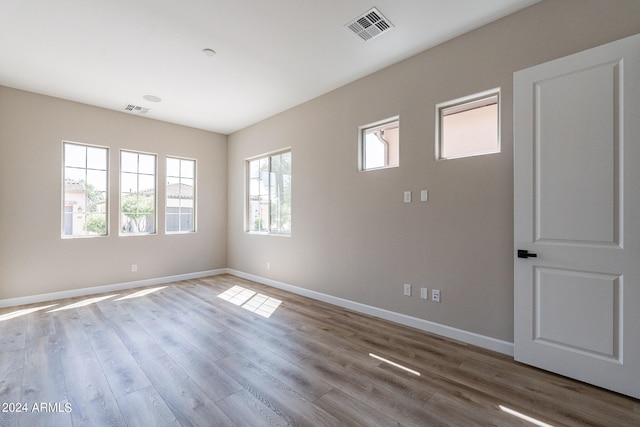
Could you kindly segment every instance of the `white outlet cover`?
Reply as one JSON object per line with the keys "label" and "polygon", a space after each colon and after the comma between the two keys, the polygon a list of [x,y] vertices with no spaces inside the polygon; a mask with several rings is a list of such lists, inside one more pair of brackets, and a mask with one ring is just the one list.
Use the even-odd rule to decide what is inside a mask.
{"label": "white outlet cover", "polygon": [[407,203],[411,203],[411,197],[412,199],[411,192],[412,191],[405,191],[404,194],[404,202]]}
{"label": "white outlet cover", "polygon": [[422,287],[420,291],[420,298],[423,299],[427,300],[428,298],[428,288]]}
{"label": "white outlet cover", "polygon": [[411,296],[411,285],[409,284],[404,284],[404,295],[407,296]]}
{"label": "white outlet cover", "polygon": [[421,201],[423,202],[427,202],[428,200],[428,190],[421,190]]}

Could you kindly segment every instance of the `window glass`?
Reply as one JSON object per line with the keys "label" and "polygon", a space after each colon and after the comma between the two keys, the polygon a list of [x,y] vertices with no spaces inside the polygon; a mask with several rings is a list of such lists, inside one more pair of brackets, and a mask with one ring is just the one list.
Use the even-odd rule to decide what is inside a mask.
{"label": "window glass", "polygon": [[120,200],[120,234],[125,235],[139,235],[155,233],[156,211],[156,156],[152,154],[141,153],[125,151],[121,151]]}
{"label": "window glass", "polygon": [[287,235],[291,234],[291,198],[292,188],[291,163],[292,159],[290,150],[276,154],[247,161],[248,177],[248,209],[247,218],[248,224],[247,229],[251,232],[257,232]]}
{"label": "window glass", "polygon": [[137,153],[132,153],[123,151],[121,154],[121,172],[127,172],[138,173],[138,157]]}
{"label": "window glass", "polygon": [[178,233],[195,232],[195,160],[182,159],[167,157],[167,172],[166,203],[166,233]]}
{"label": "window glass", "polygon": [[271,157],[271,172],[269,177],[270,187],[269,195],[270,201],[270,231],[275,233],[286,234],[290,234],[291,214],[291,152],[286,152],[281,154]]}
{"label": "window glass", "polygon": [[83,237],[106,236],[108,231],[107,223],[108,219],[108,148],[65,142],[63,146],[63,213],[62,237]]}
{"label": "window glass", "polygon": [[448,159],[494,153],[500,152],[499,123],[499,92],[495,90],[490,92],[444,103],[437,105],[437,125],[438,129],[437,142],[437,155],[439,159]]}
{"label": "window glass", "polygon": [[375,124],[365,126],[360,128],[360,157],[359,162],[360,166],[360,170],[369,170],[399,166],[399,120],[394,118],[386,121]]}

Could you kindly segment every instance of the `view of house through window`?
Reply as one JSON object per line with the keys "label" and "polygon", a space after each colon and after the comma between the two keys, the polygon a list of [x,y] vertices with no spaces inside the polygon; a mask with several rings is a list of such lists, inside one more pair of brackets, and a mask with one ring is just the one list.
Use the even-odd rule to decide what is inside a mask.
{"label": "view of house through window", "polygon": [[126,151],[121,151],[120,174],[120,233],[124,235],[147,234],[155,233],[156,203],[156,155]]}
{"label": "view of house through window", "polygon": [[499,93],[498,89],[443,103],[437,105],[437,116],[436,120],[437,132],[437,159],[447,159],[487,154],[500,152]]}
{"label": "view of house through window", "polygon": [[385,121],[370,125],[365,126],[360,128],[360,170],[368,170],[399,166],[399,121],[396,117]]}
{"label": "view of house through window", "polygon": [[63,177],[63,218],[62,237],[77,237],[106,236],[108,231],[107,223],[108,217],[108,148],[63,142],[63,162],[64,166]]}
{"label": "view of house through window", "polygon": [[166,232],[170,233],[189,232],[195,232],[195,160],[167,157],[166,170],[166,177],[167,181],[166,192]]}
{"label": "view of house through window", "polygon": [[248,202],[247,229],[251,232],[257,232],[288,235],[291,233],[291,151],[279,153],[247,161],[248,171]]}

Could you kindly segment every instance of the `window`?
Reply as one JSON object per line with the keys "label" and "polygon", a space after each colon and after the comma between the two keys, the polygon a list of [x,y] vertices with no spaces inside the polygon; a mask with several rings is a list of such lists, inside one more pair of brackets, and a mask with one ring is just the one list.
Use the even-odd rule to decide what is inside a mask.
{"label": "window", "polygon": [[195,232],[195,178],[196,164],[195,160],[167,157],[166,162],[166,177],[167,181],[166,192],[166,226],[165,228],[167,233],[174,233]]}
{"label": "window", "polygon": [[399,166],[399,119],[396,117],[384,121],[360,127],[359,146],[359,170],[368,170],[395,167]]}
{"label": "window", "polygon": [[156,155],[125,151],[121,151],[120,167],[120,234],[125,235],[155,234],[156,192]]}
{"label": "window", "polygon": [[247,161],[248,171],[248,203],[247,228],[249,232],[256,232],[285,235],[291,235],[291,192],[292,188],[291,181],[291,150]]}
{"label": "window", "polygon": [[63,212],[62,237],[83,237],[106,236],[108,231],[108,148],[64,142],[63,147]]}
{"label": "window", "polygon": [[437,159],[448,159],[480,155],[500,152],[499,89],[489,91],[456,100],[438,104],[436,108],[436,126],[437,132],[436,155]]}

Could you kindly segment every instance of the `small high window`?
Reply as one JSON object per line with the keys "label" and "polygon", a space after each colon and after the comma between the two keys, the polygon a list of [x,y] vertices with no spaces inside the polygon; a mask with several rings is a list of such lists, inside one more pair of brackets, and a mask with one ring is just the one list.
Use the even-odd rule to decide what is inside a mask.
{"label": "small high window", "polygon": [[108,148],[65,142],[63,146],[63,214],[62,237],[83,237],[106,236],[108,231]]}
{"label": "small high window", "polygon": [[499,88],[489,91],[451,101],[441,103],[436,106],[436,127],[437,131],[436,146],[436,158],[441,159],[449,159],[495,153],[500,152]]}
{"label": "small high window", "polygon": [[399,119],[396,117],[384,121],[360,127],[359,146],[359,169],[362,171],[393,167],[399,167]]}
{"label": "small high window", "polygon": [[120,235],[142,235],[155,233],[156,213],[156,155],[150,154],[126,151],[121,151],[120,190]]}

